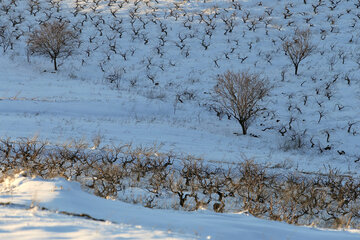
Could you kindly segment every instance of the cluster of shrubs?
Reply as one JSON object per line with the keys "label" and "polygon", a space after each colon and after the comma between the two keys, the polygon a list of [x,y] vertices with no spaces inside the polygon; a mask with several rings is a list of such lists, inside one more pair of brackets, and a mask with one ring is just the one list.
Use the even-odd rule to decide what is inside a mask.
{"label": "cluster of shrubs", "polygon": [[249,159],[230,166],[222,166],[218,163],[209,163],[191,156],[181,156],[170,153],[160,153],[157,148],[135,148],[129,145],[117,146],[108,146],[92,149],[85,142],[74,142],[62,145],[51,145],[46,142],[27,138],[14,141],[10,139],[0,139],[0,170],[3,177],[22,171],[31,176],[39,176],[46,179],[60,177],[79,182],[88,190],[101,197],[117,198],[120,193],[132,188],[140,188],[146,190],[149,197],[140,201],[144,206],[161,208],[164,199],[170,200],[175,199],[177,204],[172,207],[186,210],[211,209],[217,212],[225,212],[244,211],[258,217],[295,224],[314,225],[323,227],[342,228],[359,228],[360,211],[360,182],[352,177],[342,175],[332,170],[325,174],[306,175],[298,172],[283,174],[255,163]]}

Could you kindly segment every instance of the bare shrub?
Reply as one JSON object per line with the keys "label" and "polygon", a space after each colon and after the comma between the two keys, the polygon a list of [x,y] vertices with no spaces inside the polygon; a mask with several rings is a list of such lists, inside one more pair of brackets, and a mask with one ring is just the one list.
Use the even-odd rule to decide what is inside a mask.
{"label": "bare shrub", "polygon": [[293,64],[295,69],[295,75],[298,75],[298,69],[300,62],[310,55],[314,48],[314,46],[310,43],[311,37],[311,33],[309,29],[308,30],[304,30],[296,29],[293,37],[289,39],[286,39],[283,43],[283,49],[288,57],[289,57]]}
{"label": "bare shrub", "polygon": [[36,137],[35,137],[31,139],[29,138],[24,138],[20,140],[15,148],[13,148],[14,158],[14,165],[16,166],[17,165],[17,161],[21,162],[22,166],[24,170],[31,171],[33,174],[42,176],[46,170],[46,166],[43,166],[41,163],[43,156],[43,151],[45,150],[46,142],[42,142],[38,141]]}
{"label": "bare shrub", "polygon": [[78,42],[78,34],[69,28],[69,24],[65,22],[52,21],[54,22],[46,23],[40,25],[40,28],[35,30],[30,34],[27,42],[30,53],[49,56],[53,62],[55,72],[58,68],[57,63],[57,58],[67,57],[71,55],[75,47]]}
{"label": "bare shrub", "polygon": [[305,216],[308,219],[312,219],[319,211],[318,206],[319,208],[323,207],[324,197],[325,196],[324,192],[321,188],[317,188],[316,182],[310,181],[302,176],[299,176],[295,174],[290,174],[285,177],[283,184],[274,185],[274,191],[282,197],[277,199],[277,201],[273,201],[269,213],[270,218],[274,220],[286,221],[288,223],[294,224],[298,224],[300,219]]}
{"label": "bare shrub", "polygon": [[179,203],[180,207],[185,207],[185,203],[187,200],[191,195],[191,194],[189,191],[189,186],[186,184],[185,179],[180,176],[179,175],[176,171],[172,171],[168,179],[168,187],[173,194],[177,195],[179,199]]}
{"label": "bare shrub", "polygon": [[262,110],[258,105],[259,101],[267,95],[270,89],[268,82],[260,77],[258,74],[247,72],[233,72],[229,71],[217,77],[217,84],[214,89],[217,101],[227,114],[235,118],[239,123],[241,125],[243,134],[246,135],[247,131],[252,119]]}
{"label": "bare shrub", "polygon": [[251,160],[245,160],[238,168],[238,177],[234,183],[236,191],[242,200],[243,204],[243,208],[253,215],[258,216],[264,215],[267,211],[268,207],[264,203],[269,201],[271,194],[271,190],[267,186],[272,185],[273,177],[269,174],[266,171],[263,167],[255,163]]}
{"label": "bare shrub", "polygon": [[300,149],[304,147],[306,139],[307,139],[307,130],[301,131],[297,129],[292,129],[294,128],[285,131],[287,132],[285,134],[284,132],[285,138],[283,142],[280,146],[281,149],[285,151],[288,151]]}
{"label": "bare shrub", "polygon": [[123,80],[124,70],[125,69],[118,68],[114,68],[113,70],[108,73],[105,77],[105,80],[109,83],[113,85],[116,89],[120,89],[121,83],[122,78]]}
{"label": "bare shrub", "polygon": [[81,141],[74,141],[69,143],[58,146],[54,149],[50,150],[47,154],[44,161],[43,165],[46,165],[48,170],[47,177],[52,177],[59,176],[63,177],[67,179],[79,180],[80,176],[88,174],[88,169],[91,168],[94,160],[91,160],[90,154],[87,153],[86,150],[89,146],[87,144]]}
{"label": "bare shrub", "polygon": [[92,174],[92,180],[93,184],[90,186],[94,189],[94,193],[98,196],[106,198],[109,197],[116,197],[119,191],[123,189],[123,185],[122,181],[127,172],[123,169],[122,169],[120,165],[116,164],[106,163],[96,163],[94,166],[94,170]]}

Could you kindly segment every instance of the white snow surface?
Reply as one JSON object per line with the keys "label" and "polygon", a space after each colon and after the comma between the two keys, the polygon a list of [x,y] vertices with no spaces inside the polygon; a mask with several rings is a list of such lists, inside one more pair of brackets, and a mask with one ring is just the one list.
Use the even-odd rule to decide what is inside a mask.
{"label": "white snow surface", "polygon": [[[83,191],[78,183],[58,178],[53,180],[44,180],[37,178],[31,178],[18,175],[6,179],[0,186],[0,202],[13,204],[0,207],[0,239],[7,239],[250,239],[260,240],[265,239],[309,240],[316,239],[337,240],[360,239],[360,233],[340,230],[328,230],[295,226],[283,223],[258,219],[244,213],[224,214],[219,214],[205,210],[192,212],[151,209],[139,206],[97,197]],[[102,222],[64,215],[60,212],[79,214],[87,214],[93,218],[106,220]]]}
{"label": "white snow surface", "polygon": [[[55,5],[51,6],[50,1],[39,0],[40,11],[36,15],[29,14],[27,1],[19,1],[6,13],[0,8],[0,25],[8,27],[14,45],[5,52],[0,42],[0,136],[13,138],[38,136],[53,143],[61,143],[73,138],[90,140],[98,135],[103,137],[103,144],[128,144],[148,146],[157,145],[164,151],[196,155],[214,163],[237,163],[247,158],[281,171],[296,170],[315,173],[330,168],[340,169],[344,173],[358,176],[360,167],[360,77],[360,18],[357,0],[323,1],[316,14],[312,6],[319,0],[308,0],[306,5],[302,0],[229,1],[225,0],[189,1],[129,1],[113,15],[109,13],[123,0],[112,5],[104,0],[96,10],[91,10],[96,1],[79,1],[84,7],[75,15],[73,0],[52,1]],[[81,238],[105,239],[120,238],[146,239],[187,238],[238,239],[359,239],[359,234],[345,231],[321,230],[262,220],[243,214],[218,214],[206,211],[189,212],[148,209],[115,201],[101,199],[83,192],[78,184],[59,179],[51,181],[19,177],[2,184],[2,201],[21,205],[1,206],[0,211],[0,239]],[[238,134],[241,130],[237,122],[224,116],[220,119],[208,109],[217,75],[229,70],[237,71],[251,70],[267,78],[273,86],[269,95],[261,104],[268,110],[252,122],[249,130],[255,137]],[[28,61],[26,51],[27,34],[43,21],[65,18],[74,29],[82,29],[81,37],[82,43],[72,56],[59,60],[59,72],[53,72],[50,60],[45,56],[30,56]],[[309,28],[312,34],[312,41],[316,48],[313,53],[300,64],[299,76],[293,75],[293,67],[283,51],[281,38],[291,35],[296,27]],[[57,210],[85,214],[108,221],[104,223],[58,214]],[[301,138],[303,147],[296,149],[290,140],[296,132]],[[226,27],[223,18],[235,22],[233,31],[224,33]],[[110,74],[118,74],[118,87],[107,81]],[[213,31],[206,23],[212,17],[216,27]],[[48,208],[47,210],[26,209],[31,205]],[[121,26],[122,37],[110,27]],[[285,126],[288,132],[283,137],[278,131]],[[135,12],[134,30],[129,16]],[[21,23],[13,25],[19,16],[23,17]],[[12,0],[0,0],[0,4],[9,4]],[[287,8],[292,16],[284,18]],[[183,50],[180,38],[185,37]],[[161,26],[166,26],[166,34],[161,30]],[[206,50],[201,43],[210,44]],[[137,28],[139,32],[136,37],[133,32]],[[205,21],[201,20],[199,13],[203,14]],[[250,29],[253,22],[256,29]],[[179,95],[183,102],[177,101]],[[324,150],[328,146],[332,149]]]}

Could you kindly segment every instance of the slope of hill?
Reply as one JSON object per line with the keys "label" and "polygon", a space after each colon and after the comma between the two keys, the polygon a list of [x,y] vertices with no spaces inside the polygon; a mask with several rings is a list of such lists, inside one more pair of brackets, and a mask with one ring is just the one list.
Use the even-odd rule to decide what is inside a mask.
{"label": "slope of hill", "polygon": [[[0,0],[0,106],[0,136],[15,138],[38,136],[54,144],[65,142],[71,139],[85,139],[89,141],[101,137],[103,143],[113,145],[128,143],[138,146],[157,146],[163,151],[195,155],[215,165],[235,165],[246,159],[251,159],[277,172],[289,172],[298,171],[312,174],[337,169],[342,174],[358,178],[360,165],[360,117],[360,81],[359,2],[355,0],[234,1],[222,0],[188,1],[90,0],[38,1]],[[240,125],[217,109],[213,91],[217,76],[228,70],[254,72],[269,80],[272,86],[270,93],[260,104],[265,110],[251,123],[248,136],[242,135]],[[71,56],[59,59],[59,71],[55,72],[49,57],[31,55],[27,50],[28,35],[43,23],[52,21],[67,21],[73,30],[79,33],[81,41]],[[294,67],[283,49],[283,42],[292,36],[297,28],[311,31],[310,43],[315,47],[311,54],[299,64],[299,75],[294,75]],[[51,218],[53,213],[46,213],[45,218]]]}

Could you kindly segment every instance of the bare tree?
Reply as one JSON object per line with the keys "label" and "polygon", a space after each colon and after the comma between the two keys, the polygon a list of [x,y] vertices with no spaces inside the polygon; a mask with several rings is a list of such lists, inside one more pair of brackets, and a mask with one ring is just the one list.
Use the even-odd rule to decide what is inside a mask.
{"label": "bare tree", "polygon": [[246,135],[251,121],[261,110],[258,105],[258,102],[269,92],[270,88],[268,82],[262,78],[257,74],[246,72],[240,72],[236,73],[229,71],[217,77],[217,84],[214,89],[218,102],[227,114],[233,117],[238,121],[242,128],[243,134]]}
{"label": "bare tree", "polygon": [[2,46],[3,52],[4,54],[10,46],[11,50],[12,49],[13,43],[15,36],[14,32],[9,29],[6,25],[0,25],[0,46]]}
{"label": "bare tree", "polygon": [[286,39],[283,43],[283,48],[286,54],[287,55],[288,55],[292,62],[294,66],[295,70],[295,75],[298,75],[298,69],[300,62],[310,55],[314,47],[310,42],[311,36],[310,30],[304,30],[296,29],[294,35],[291,39]]}
{"label": "bare tree", "polygon": [[34,30],[30,35],[27,42],[30,52],[36,54],[49,56],[53,62],[55,71],[57,71],[57,59],[62,57],[66,57],[71,55],[75,47],[78,42],[78,34],[69,28],[69,24],[65,22],[52,21],[54,22],[46,23],[42,24],[39,29]]}

